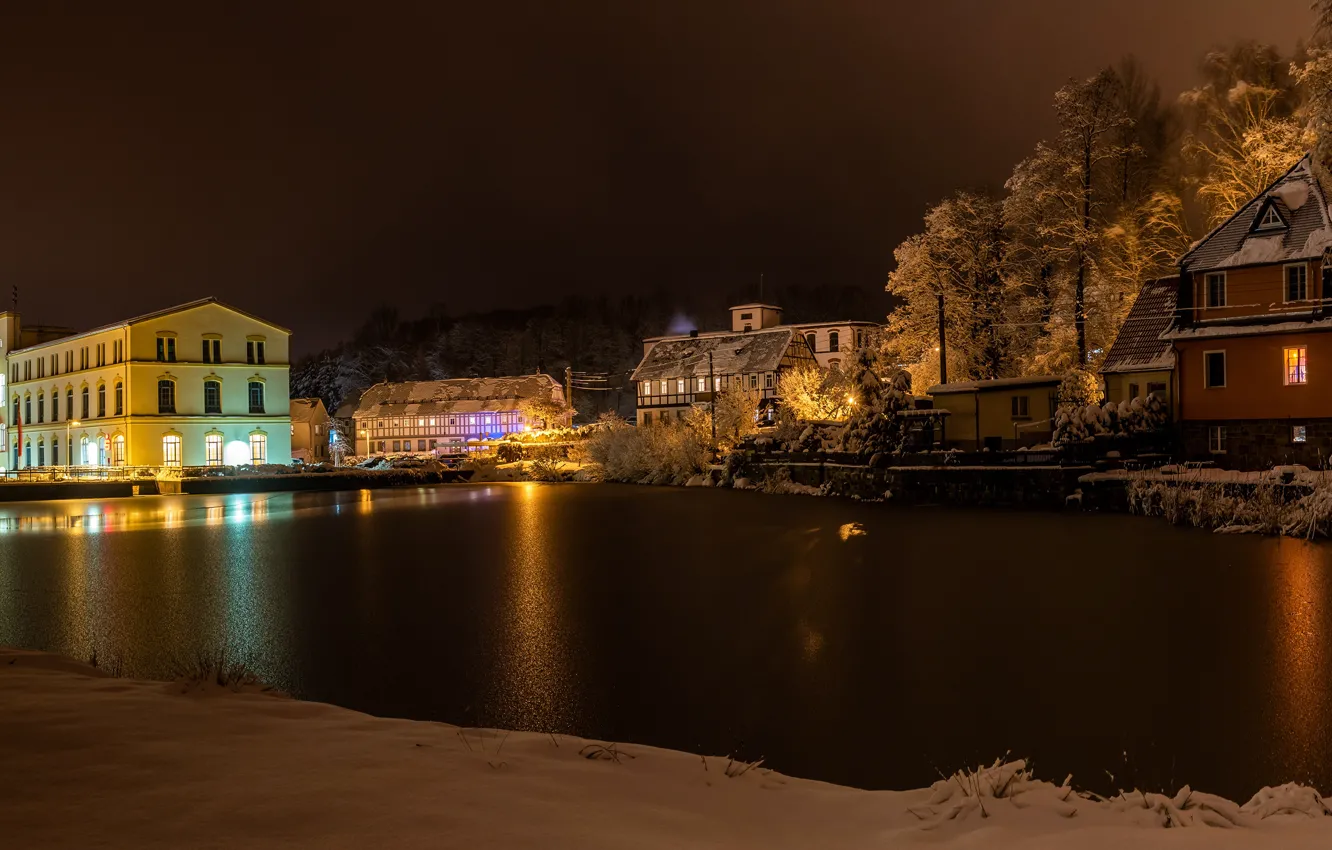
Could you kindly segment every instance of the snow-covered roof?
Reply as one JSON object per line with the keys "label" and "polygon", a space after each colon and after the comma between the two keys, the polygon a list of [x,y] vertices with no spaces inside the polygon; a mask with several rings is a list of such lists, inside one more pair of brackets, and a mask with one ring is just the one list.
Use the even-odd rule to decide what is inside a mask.
{"label": "snow-covered roof", "polygon": [[1055,386],[1061,383],[1062,378],[1058,376],[1030,376],[958,382],[932,386],[927,390],[928,394],[933,395],[960,392],[972,392],[1003,388]]}
{"label": "snow-covered roof", "polygon": [[783,312],[783,308],[774,305],[756,302],[732,306],[728,309],[733,310],[757,308],[772,310]]}
{"label": "snow-covered roof", "polygon": [[749,332],[715,334],[665,339],[656,343],[643,358],[632,377],[636,381],[706,376],[709,371],[708,354],[712,355],[712,371],[715,376],[776,371],[795,334],[789,327]]}
{"label": "snow-covered roof", "polygon": [[1166,339],[1176,341],[1199,339],[1253,336],[1272,334],[1318,332],[1332,331],[1332,317],[1315,318],[1312,312],[1302,314],[1305,318],[1298,320],[1271,322],[1230,322],[1181,327],[1171,330],[1162,336]]}
{"label": "snow-covered roof", "polygon": [[475,378],[375,384],[363,393],[354,413],[355,417],[403,416],[485,412],[516,410],[525,399],[552,398],[562,390],[560,384],[547,374],[510,377]]}
{"label": "snow-covered roof", "polygon": [[[1325,249],[1332,247],[1332,227],[1326,197],[1313,172],[1311,157],[1306,154],[1287,172],[1253,198],[1191,249],[1181,260],[1181,266],[1187,273],[1322,257]],[[1280,227],[1264,229],[1259,224],[1270,208],[1274,208],[1283,223]]]}
{"label": "snow-covered roof", "polygon": [[1175,316],[1179,279],[1177,275],[1148,281],[1144,283],[1128,316],[1123,324],[1100,369],[1102,374],[1123,372],[1174,369],[1175,360],[1171,341],[1160,338],[1172,325]]}
{"label": "snow-covered roof", "polygon": [[322,400],[318,398],[292,398],[290,402],[290,416],[293,422],[312,422],[319,418],[319,414],[325,410]]}

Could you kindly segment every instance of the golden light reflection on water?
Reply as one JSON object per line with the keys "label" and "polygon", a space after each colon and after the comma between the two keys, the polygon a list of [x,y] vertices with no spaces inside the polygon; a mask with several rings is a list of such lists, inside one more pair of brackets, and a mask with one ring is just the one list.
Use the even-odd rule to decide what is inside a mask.
{"label": "golden light reflection on water", "polygon": [[62,532],[80,534],[93,534],[151,528],[177,529],[192,525],[246,524],[264,522],[269,518],[269,503],[273,496],[268,494],[195,497],[166,497],[156,496],[100,501],[75,500],[17,504],[0,507],[0,535],[30,532]]}
{"label": "golden light reflection on water", "polygon": [[1326,551],[1324,545],[1281,538],[1277,543],[1274,583],[1274,661],[1272,665],[1273,715],[1270,729],[1282,764],[1304,776],[1309,775],[1320,766],[1325,736],[1321,720],[1328,713],[1329,657],[1326,623],[1329,587],[1326,575]]}
{"label": "golden light reflection on water", "polygon": [[501,614],[504,624],[497,649],[497,667],[494,686],[498,711],[505,723],[536,730],[562,730],[575,713],[568,681],[569,673],[568,648],[561,621],[559,578],[550,555],[545,500],[548,491],[536,484],[525,484],[517,501],[515,529],[509,547],[510,563]]}

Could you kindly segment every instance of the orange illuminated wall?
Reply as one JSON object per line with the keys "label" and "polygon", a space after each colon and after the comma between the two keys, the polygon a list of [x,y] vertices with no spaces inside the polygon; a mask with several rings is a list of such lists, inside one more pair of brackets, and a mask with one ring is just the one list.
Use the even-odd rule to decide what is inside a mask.
{"label": "orange illuminated wall", "polygon": [[1287,312],[1307,311],[1313,308],[1322,297],[1321,272],[1321,261],[1311,260],[1289,265],[1307,265],[1307,302],[1285,303],[1285,264],[1278,264],[1215,271],[1226,274],[1226,306],[1222,308],[1207,308],[1207,272],[1200,271],[1192,273],[1193,309],[1193,321],[1235,318],[1249,316],[1269,316]]}
{"label": "orange illuminated wall", "polygon": [[[1192,420],[1332,418],[1332,333],[1293,333],[1260,336],[1195,340],[1176,342],[1178,387],[1182,419]],[[1284,349],[1301,346],[1306,348],[1306,384],[1286,385],[1284,378]],[[1206,388],[1203,353],[1208,351],[1226,351],[1226,387]]]}

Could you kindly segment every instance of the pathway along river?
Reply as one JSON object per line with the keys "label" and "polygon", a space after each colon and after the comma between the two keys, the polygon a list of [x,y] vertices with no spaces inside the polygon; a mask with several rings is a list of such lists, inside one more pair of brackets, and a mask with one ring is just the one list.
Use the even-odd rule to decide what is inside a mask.
{"label": "pathway along river", "polygon": [[1332,545],[1208,534],[1133,517],[916,508],[742,492],[601,485],[457,485],[373,492],[133,499],[0,505],[0,644],[123,661],[127,674],[164,678],[174,662],[227,643],[267,681],[296,695],[384,715],[539,730],[758,759],[786,773],[873,788],[919,787],[952,769],[1010,753],[1033,758],[1040,776],[1095,789],[1192,786],[1243,800],[1261,785],[1301,779],[1332,791]]}

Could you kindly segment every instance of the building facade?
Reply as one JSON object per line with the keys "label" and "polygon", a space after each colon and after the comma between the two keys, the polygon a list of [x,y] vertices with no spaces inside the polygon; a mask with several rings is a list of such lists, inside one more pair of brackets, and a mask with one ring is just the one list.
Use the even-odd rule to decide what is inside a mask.
{"label": "building facade", "polygon": [[1175,354],[1171,341],[1162,337],[1175,325],[1179,277],[1174,276],[1145,282],[1101,366],[1100,374],[1104,382],[1106,400],[1117,404],[1139,398],[1145,400],[1150,395],[1157,395],[1174,414],[1175,395],[1173,387],[1174,380]]}
{"label": "building facade", "polygon": [[1194,247],[1180,262],[1178,323],[1162,337],[1174,344],[1180,433],[1186,457],[1214,459],[1220,466],[1261,469],[1279,463],[1301,463],[1314,467],[1332,452],[1332,314],[1326,310],[1327,252],[1332,246],[1332,228],[1325,194],[1308,155]]}
{"label": "building facade", "polygon": [[564,387],[548,374],[509,377],[456,379],[433,381],[381,383],[368,388],[350,410],[339,407],[339,419],[352,419],[357,455],[386,454],[458,454],[467,451],[469,441],[499,440],[510,434],[550,424],[568,425],[572,411],[563,413],[557,424],[528,413],[529,403],[538,402],[566,405]]}
{"label": "building facade", "polygon": [[6,400],[3,416],[4,465],[11,469],[64,466],[131,466],[176,467],[290,462],[289,365],[289,331],[210,297],[84,332],[53,336],[37,341],[25,334],[18,314],[0,314],[0,339],[5,367],[0,393]]}
{"label": "building facade", "polygon": [[973,450],[989,449],[994,450],[1011,449],[1048,443],[1052,439],[1053,421],[1061,378],[1056,375],[957,382],[930,387],[927,392],[932,397],[936,411],[947,411],[942,442],[946,447]]}
{"label": "building facade", "polygon": [[322,463],[330,460],[330,429],[331,421],[322,399],[316,398],[291,399],[289,405],[291,420],[291,450],[292,460],[307,463]]}

